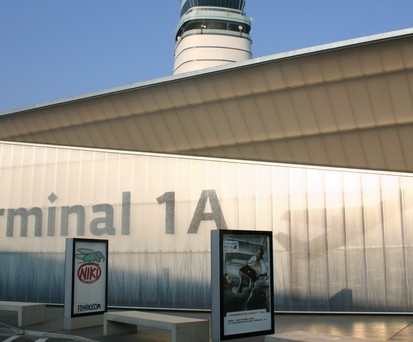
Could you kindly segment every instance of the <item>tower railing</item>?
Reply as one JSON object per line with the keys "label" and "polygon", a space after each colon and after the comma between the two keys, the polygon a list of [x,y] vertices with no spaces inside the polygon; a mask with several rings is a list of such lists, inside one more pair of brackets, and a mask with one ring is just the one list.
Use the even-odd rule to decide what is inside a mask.
{"label": "tower railing", "polygon": [[250,34],[244,33],[242,32],[238,32],[230,30],[208,29],[204,29],[200,28],[202,29],[191,29],[187,31],[186,31],[179,36],[178,35],[177,40],[176,39],[177,45],[182,39],[183,38],[191,35],[200,34],[215,34],[220,35],[220,34],[224,35],[228,35],[236,37],[240,37],[252,40]]}

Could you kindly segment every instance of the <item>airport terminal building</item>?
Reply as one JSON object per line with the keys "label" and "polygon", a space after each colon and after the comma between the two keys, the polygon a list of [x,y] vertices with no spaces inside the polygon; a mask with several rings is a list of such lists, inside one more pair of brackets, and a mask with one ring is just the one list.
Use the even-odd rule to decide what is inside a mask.
{"label": "airport terminal building", "polygon": [[[69,237],[108,239],[109,243],[109,306],[210,310],[210,232],[216,229],[272,231],[273,239],[275,309],[280,311],[365,312],[409,312],[413,310],[413,168],[413,29],[409,29],[252,59],[250,53],[250,22],[244,14],[244,1],[183,1],[176,37],[175,70],[172,76],[4,113],[0,115],[0,299],[63,304],[65,240]],[[246,240],[240,254],[230,262],[242,264],[254,251]],[[225,46],[227,55],[213,53]]]}

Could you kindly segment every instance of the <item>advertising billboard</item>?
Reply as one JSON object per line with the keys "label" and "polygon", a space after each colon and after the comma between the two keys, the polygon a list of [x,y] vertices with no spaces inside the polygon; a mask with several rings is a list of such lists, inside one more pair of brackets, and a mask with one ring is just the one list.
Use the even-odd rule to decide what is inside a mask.
{"label": "advertising billboard", "polygon": [[212,333],[213,341],[217,341],[252,336],[274,334],[274,302],[272,233],[267,231],[211,231],[211,273],[212,313]]}
{"label": "advertising billboard", "polygon": [[69,238],[66,242],[65,284],[65,317],[76,317],[101,314],[107,311],[108,285],[108,240]]}

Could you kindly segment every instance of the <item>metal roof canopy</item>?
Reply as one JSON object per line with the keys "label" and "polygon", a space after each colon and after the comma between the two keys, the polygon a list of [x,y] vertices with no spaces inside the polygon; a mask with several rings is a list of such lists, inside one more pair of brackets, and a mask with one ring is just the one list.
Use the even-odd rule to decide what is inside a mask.
{"label": "metal roof canopy", "polygon": [[179,154],[325,166],[407,172],[413,172],[413,157],[410,152],[413,142],[413,28],[389,33],[275,55],[132,85],[0,114],[0,139],[13,141]]}

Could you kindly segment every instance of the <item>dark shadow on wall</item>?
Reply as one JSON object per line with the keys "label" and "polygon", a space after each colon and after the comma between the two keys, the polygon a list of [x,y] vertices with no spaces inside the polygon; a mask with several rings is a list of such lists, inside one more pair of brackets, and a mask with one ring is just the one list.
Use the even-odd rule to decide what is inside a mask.
{"label": "dark shadow on wall", "polygon": [[342,290],[335,294],[334,296],[330,297],[328,303],[330,312],[331,311],[352,311],[353,309],[353,301],[352,290],[350,289],[342,289]]}
{"label": "dark shadow on wall", "polygon": [[[117,258],[121,257],[120,263],[124,261],[125,255],[109,254],[109,272],[108,287],[109,297],[108,302],[109,306],[118,306],[189,309],[210,309],[210,289],[209,272],[199,281],[199,273],[191,272],[192,264],[190,263],[205,265],[205,257],[198,254],[194,255],[188,254],[184,258],[180,257],[176,265],[185,269],[173,270],[155,261],[151,263],[153,256],[131,255],[127,256],[135,272],[128,271],[126,267],[111,267],[111,263],[115,263]],[[39,302],[51,304],[63,304],[65,285],[64,263],[65,256],[61,253],[0,253],[0,300],[13,301]],[[185,276],[178,277],[176,272]],[[140,259],[141,268],[140,269],[138,259]],[[206,255],[209,261],[209,254]]]}

